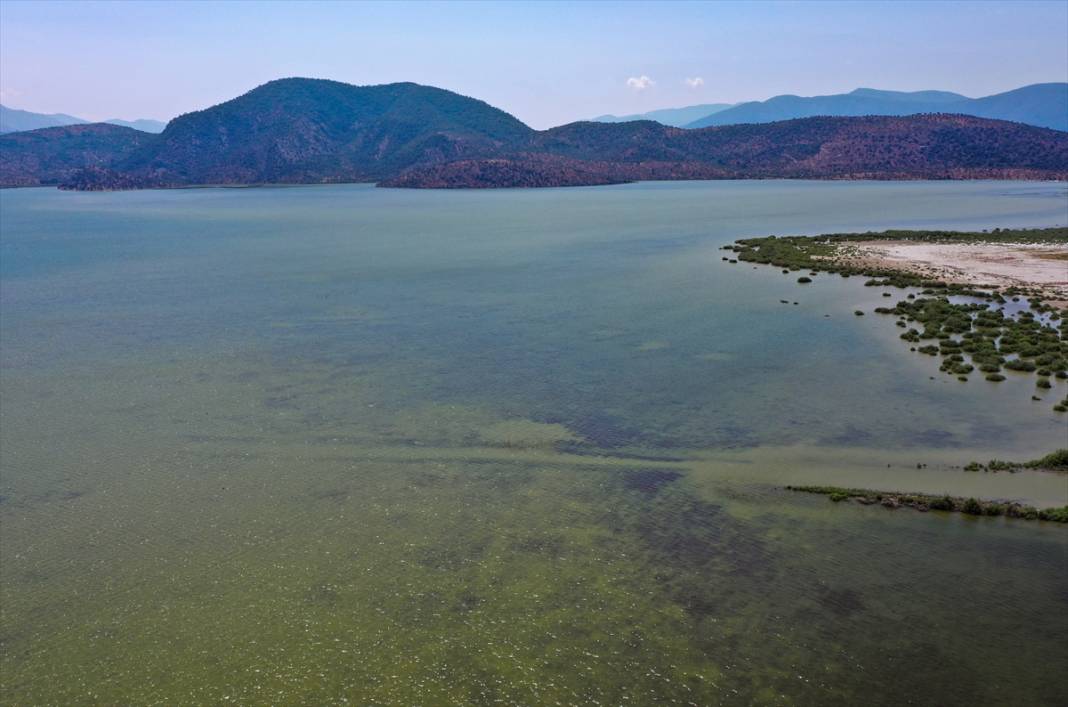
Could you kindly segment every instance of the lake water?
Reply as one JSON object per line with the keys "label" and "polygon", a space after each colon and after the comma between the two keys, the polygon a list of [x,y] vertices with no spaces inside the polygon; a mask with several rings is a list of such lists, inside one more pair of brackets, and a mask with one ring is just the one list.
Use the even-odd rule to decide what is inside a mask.
{"label": "lake water", "polygon": [[1068,504],[1068,477],[1041,473],[977,474],[959,470],[967,461],[1037,457],[1068,442],[1068,421],[1050,410],[1068,387],[1060,381],[1033,403],[1034,378],[1020,374],[999,385],[938,374],[938,359],[910,354],[890,318],[852,315],[888,302],[859,278],[818,277],[806,287],[776,270],[722,262],[719,247],[741,237],[895,228],[985,228],[1068,223],[1065,185],[997,182],[763,182],[652,183],[566,190],[408,191],[348,186],[88,193],[38,189],[0,191],[0,699],[6,704],[918,704],[1055,704],[1068,689],[1068,529],[1053,524],[865,507],[784,491],[784,483],[821,483],[1017,499],[1043,506]]}

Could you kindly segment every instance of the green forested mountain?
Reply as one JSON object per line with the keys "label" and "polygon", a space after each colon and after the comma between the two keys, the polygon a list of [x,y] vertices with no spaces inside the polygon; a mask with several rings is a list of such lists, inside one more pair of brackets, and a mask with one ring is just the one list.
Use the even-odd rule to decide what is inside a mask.
{"label": "green forested mountain", "polygon": [[36,130],[10,133],[0,136],[0,186],[38,186],[64,183],[82,170],[108,168],[154,139],[155,135],[125,127],[102,123],[43,128]]}
{"label": "green forested mountain", "polygon": [[[528,181],[551,184],[550,168],[556,168],[560,185],[641,180],[763,178],[910,179],[994,178],[1023,179],[1068,178],[1068,133],[1014,123],[957,115],[940,114],[897,117],[819,117],[764,124],[744,124],[694,130],[671,128],[650,121],[618,124],[576,123],[534,134],[510,155],[498,155],[482,163],[477,160],[420,166],[389,180],[384,184],[411,187],[526,186]],[[512,176],[496,184],[485,184],[485,162],[493,162],[493,173]],[[528,163],[537,173],[535,181],[523,171]],[[531,156],[551,157],[555,162],[535,161]]]}
{"label": "green forested mountain", "polygon": [[272,81],[226,103],[175,118],[156,141],[151,142],[117,166],[120,170],[172,183],[256,183],[342,181],[372,181],[417,164],[445,161],[492,150],[531,134],[531,129],[510,115],[483,102],[437,88],[405,83],[371,86],[355,86],[333,81],[295,78]]}
{"label": "green forested mountain", "polygon": [[159,136],[100,123],[0,135],[0,186],[60,183],[70,188],[103,189],[222,184],[301,183],[372,181],[395,186],[540,186],[607,183],[640,179],[805,177],[809,178],[1065,178],[1068,174],[1068,133],[1014,123],[960,115],[935,114],[894,117],[824,117],[687,130],[645,120],[622,123],[581,122],[535,132],[514,117],[483,102],[437,88],[405,83],[363,87],[316,79],[283,79],[265,84],[233,100],[173,119]]}

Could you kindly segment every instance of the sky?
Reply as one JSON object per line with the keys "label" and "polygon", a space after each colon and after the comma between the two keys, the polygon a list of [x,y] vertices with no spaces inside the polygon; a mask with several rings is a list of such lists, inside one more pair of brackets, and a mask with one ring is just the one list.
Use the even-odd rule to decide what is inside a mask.
{"label": "sky", "polygon": [[489,102],[539,129],[607,113],[624,114],[703,103],[762,100],[778,94],[821,95],[866,87],[899,90],[941,89],[976,97],[1041,82],[1068,81],[1068,1],[956,2],[571,2],[374,3],[370,2],[88,2],[0,0],[0,103],[37,112],[64,112],[91,120],[149,118],[165,120],[227,100],[277,77],[306,76],[363,84],[410,81],[442,87]]}

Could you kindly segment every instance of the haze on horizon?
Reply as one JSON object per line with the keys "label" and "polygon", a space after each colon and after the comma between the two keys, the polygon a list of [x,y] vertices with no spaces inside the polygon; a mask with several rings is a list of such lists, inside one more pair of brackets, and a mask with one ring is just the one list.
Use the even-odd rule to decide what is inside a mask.
{"label": "haze on horizon", "polygon": [[978,97],[1040,82],[1068,81],[1068,2],[788,3],[321,3],[31,2],[6,0],[0,3],[0,101],[11,107],[46,113],[66,112],[96,121],[116,117],[166,119],[230,99],[272,79],[290,76],[326,78],[357,84],[415,81],[473,96],[508,111],[537,129],[607,113],[624,114],[702,103],[762,100],[780,94],[816,95],[846,92],[861,86],[897,90],[940,89]]}

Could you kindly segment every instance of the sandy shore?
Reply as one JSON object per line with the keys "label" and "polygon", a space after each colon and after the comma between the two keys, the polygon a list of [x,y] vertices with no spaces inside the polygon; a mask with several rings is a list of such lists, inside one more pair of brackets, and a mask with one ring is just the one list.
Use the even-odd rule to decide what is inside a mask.
{"label": "sandy shore", "polygon": [[1034,287],[1042,290],[1048,299],[1068,303],[1068,246],[1059,246],[1024,244],[962,243],[935,243],[911,241],[867,241],[846,245],[843,260],[848,262],[923,274],[942,280],[961,284]]}

